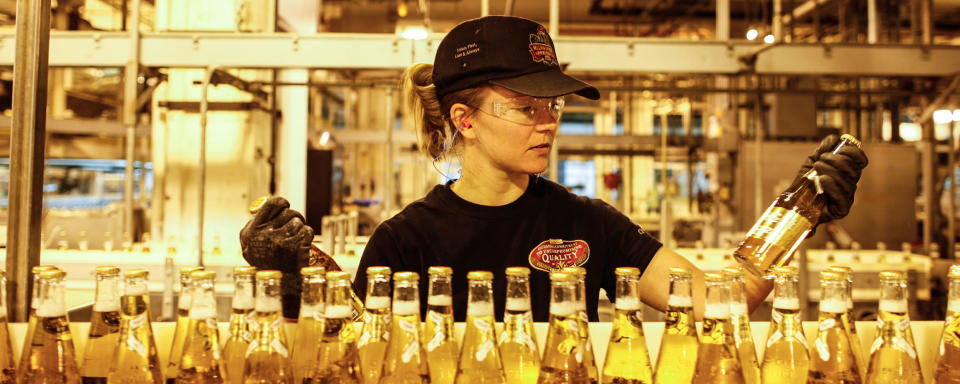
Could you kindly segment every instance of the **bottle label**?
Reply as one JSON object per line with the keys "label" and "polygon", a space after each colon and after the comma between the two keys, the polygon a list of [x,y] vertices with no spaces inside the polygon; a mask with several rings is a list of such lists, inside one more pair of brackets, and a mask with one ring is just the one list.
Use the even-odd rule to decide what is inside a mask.
{"label": "bottle label", "polygon": [[147,357],[147,348],[142,342],[132,335],[127,337],[126,342],[128,348],[134,351],[143,357]]}
{"label": "bottle label", "polygon": [[822,361],[830,361],[830,352],[826,342],[819,338],[815,340],[815,348],[819,356]]}
{"label": "bottle label", "polygon": [[746,236],[762,239],[774,244],[786,250],[792,249],[794,244],[808,231],[813,227],[809,220],[803,216],[797,211],[775,206],[771,206],[751,229]]}
{"label": "bottle label", "polygon": [[256,339],[255,339],[250,342],[250,343],[245,353],[246,356],[248,356],[259,347],[259,344]]}
{"label": "bottle label", "polygon": [[416,333],[417,331],[417,326],[415,323],[408,320],[400,320],[399,323],[400,328],[405,331],[409,333]]}
{"label": "bottle label", "polygon": [[475,327],[482,332],[488,332],[491,328],[491,324],[488,322],[484,320],[479,318],[475,318],[473,322]]}
{"label": "bottle label", "polygon": [[426,347],[427,351],[432,351],[438,347],[446,340],[446,335],[442,332],[436,332],[431,339]]}
{"label": "bottle label", "polygon": [[206,324],[209,329],[213,331],[217,331],[218,329],[218,325],[216,319],[212,318],[207,318],[206,320]]}
{"label": "bottle label", "polygon": [[287,349],[285,345],[278,339],[277,340],[276,338],[271,341],[270,346],[272,349],[285,358],[287,358],[289,354]]}
{"label": "bottle label", "polygon": [[488,339],[479,346],[475,354],[476,360],[481,361],[485,360],[488,354],[492,351],[495,346],[492,340]]}
{"label": "bottle label", "polygon": [[443,316],[436,312],[431,310],[432,311],[428,311],[427,316],[429,320],[436,324],[442,324],[443,322]]}
{"label": "bottle label", "polygon": [[366,331],[361,334],[361,335],[357,343],[358,347],[362,347],[366,345],[370,340],[372,336],[370,332]]}
{"label": "bottle label", "polygon": [[137,329],[146,323],[147,319],[147,318],[145,313],[135,317],[130,320],[130,325],[131,329],[135,330]]}
{"label": "bottle label", "polygon": [[404,350],[401,356],[403,363],[409,363],[414,356],[418,355],[419,349],[419,342],[415,340],[410,342]]}

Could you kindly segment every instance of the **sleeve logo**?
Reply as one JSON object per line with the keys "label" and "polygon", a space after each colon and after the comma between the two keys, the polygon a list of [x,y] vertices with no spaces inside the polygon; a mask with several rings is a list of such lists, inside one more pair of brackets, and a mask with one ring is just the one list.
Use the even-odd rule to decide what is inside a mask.
{"label": "sleeve logo", "polygon": [[528,257],[529,264],[536,269],[547,272],[559,270],[565,267],[576,266],[581,266],[588,261],[590,252],[588,244],[582,240],[571,240],[551,239],[542,242],[531,251]]}
{"label": "sleeve logo", "polygon": [[557,60],[556,55],[552,46],[551,41],[544,28],[540,26],[537,32],[529,35],[529,48],[533,61],[542,63],[549,66],[557,65]]}

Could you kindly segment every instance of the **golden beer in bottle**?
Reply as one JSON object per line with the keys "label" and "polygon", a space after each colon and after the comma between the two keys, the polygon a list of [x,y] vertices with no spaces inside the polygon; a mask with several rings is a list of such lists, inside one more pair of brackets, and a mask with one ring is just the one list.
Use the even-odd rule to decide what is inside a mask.
{"label": "golden beer in bottle", "polygon": [[113,266],[97,267],[95,271],[96,283],[95,301],[91,315],[89,332],[84,351],[84,357],[80,370],[84,384],[98,384],[106,383],[116,346],[119,342],[120,318],[120,293],[119,288],[120,268]]}
{"label": "golden beer in bottle", "polygon": [[430,379],[427,356],[421,344],[420,310],[419,291],[418,287],[419,275],[414,272],[396,272],[393,277],[394,284],[392,308],[393,316],[391,323],[391,331],[379,384],[425,384],[430,383]]}
{"label": "golden beer in bottle", "polygon": [[5,293],[0,296],[0,384],[17,384],[16,368],[7,319],[6,290],[6,284],[5,271],[0,270],[0,292]]}
{"label": "golden beer in bottle", "polygon": [[552,272],[550,275],[551,285],[549,326],[538,379],[538,384],[587,384],[592,382],[584,362],[585,347],[582,341],[580,328],[581,320],[578,314],[578,304],[577,300],[578,280],[575,275],[564,272]]}
{"label": "golden beer in bottle", "polygon": [[535,384],[539,375],[540,365],[540,354],[533,326],[530,298],[529,278],[530,272],[529,268],[523,267],[510,267],[505,270],[506,280],[506,300],[503,324],[503,330],[498,341],[507,382],[509,384]]}
{"label": "golden beer in bottle", "polygon": [[27,341],[33,340],[33,335],[36,329],[37,323],[36,309],[39,299],[39,273],[48,270],[56,270],[56,267],[49,265],[41,265],[31,268],[32,280],[30,312],[28,320],[28,325],[21,351],[19,363],[17,371],[18,377],[22,377],[22,373],[27,369],[28,360],[23,357],[31,355],[32,343]]}
{"label": "golden beer in bottle", "polygon": [[615,317],[613,323],[602,372],[602,380],[604,384],[652,384],[652,370],[642,325],[642,309],[639,292],[640,269],[633,267],[620,267],[615,270],[616,280]]}
{"label": "golden beer in bottle", "polygon": [[283,326],[281,294],[281,286],[282,272],[274,270],[256,272],[256,289],[255,304],[256,324],[253,339],[247,349],[243,375],[245,384],[293,384],[293,374],[289,358],[289,351]]}
{"label": "golden beer in bottle", "polygon": [[859,370],[861,379],[866,376],[867,363],[856,327],[855,319],[853,310],[854,306],[853,299],[853,288],[852,269],[847,266],[830,266],[828,270],[842,275],[846,283],[845,286],[846,291],[845,298],[846,310],[843,315],[844,327],[848,334],[856,363]]}
{"label": "golden beer in bottle", "polygon": [[880,273],[880,292],[879,311],[877,336],[871,347],[869,364],[865,383],[870,384],[895,384],[924,383],[917,353],[910,329],[910,323],[908,311],[907,290],[906,278],[902,272],[896,271],[885,271]]}
{"label": "golden beer in bottle", "polygon": [[66,310],[64,284],[65,272],[58,270],[44,270],[38,274],[39,281],[38,288],[38,300],[36,309],[37,325],[31,341],[25,341],[32,344],[29,355],[22,357],[26,362],[25,370],[21,374],[21,383],[82,383],[78,368]]}
{"label": "golden beer in bottle", "polygon": [[179,374],[179,369],[180,357],[182,356],[184,343],[189,323],[189,310],[192,299],[191,273],[203,269],[203,267],[195,266],[193,267],[182,267],[179,272],[180,294],[178,301],[178,305],[176,325],[173,340],[169,354],[169,360],[164,372],[167,384],[174,384],[176,378]]}
{"label": "golden beer in bottle", "polygon": [[777,382],[787,384],[801,384],[807,381],[809,365],[809,355],[807,341],[803,332],[799,298],[798,271],[795,267],[778,267],[772,272],[776,275],[773,308],[763,361],[761,366],[762,378],[763,382]]}
{"label": "golden beer in bottle", "polygon": [[[821,192],[817,171],[812,169],[796,181],[771,204],[750,230],[734,252],[735,258],[750,272],[759,276],[767,276],[777,267],[785,265],[799,245],[816,224],[827,200]],[[849,134],[844,134],[832,152],[836,153],[841,147],[852,145],[858,147],[862,146],[858,140]]]}
{"label": "golden beer in bottle", "polygon": [[365,383],[370,384],[378,384],[389,337],[391,317],[391,280],[392,272],[389,267],[381,266],[367,267],[367,286],[365,308],[361,333],[358,343],[359,355]]}
{"label": "golden beer in bottle", "polygon": [[938,384],[943,383],[956,384],[960,383],[960,265],[952,265],[949,270],[948,277],[948,294],[947,315],[941,338],[936,369],[934,376],[934,382]]}
{"label": "golden beer in bottle", "polygon": [[745,271],[739,267],[729,267],[723,269],[722,273],[730,282],[729,286],[731,299],[730,318],[733,328],[733,334],[746,384],[761,384],[761,374],[751,329],[745,282]]}
{"label": "golden beer in bottle", "polygon": [[224,368],[225,382],[231,384],[242,384],[246,351],[253,337],[252,333],[256,324],[254,308],[254,276],[256,272],[256,268],[249,266],[238,266],[233,269],[234,289],[231,319],[229,324],[227,340],[223,348],[222,361]]}
{"label": "golden beer in bottle", "polygon": [[191,273],[191,301],[188,328],[184,343],[184,348],[179,366],[181,371],[176,379],[177,384],[220,384],[224,382],[224,377],[221,361],[217,316],[217,307],[214,287],[216,276],[215,272],[199,270]]}
{"label": "golden beer in bottle", "polygon": [[660,384],[691,383],[697,359],[699,344],[693,309],[692,292],[692,273],[689,269],[681,268],[670,268],[669,277],[670,284],[669,288],[668,307],[665,316],[665,326],[661,341],[656,368],[654,372],[654,383]]}
{"label": "golden beer in bottle", "polygon": [[744,380],[733,335],[732,325],[730,319],[729,281],[718,273],[706,273],[705,277],[706,293],[706,304],[695,371],[692,384],[743,384]]}
{"label": "golden beer in bottle", "polygon": [[453,271],[450,267],[442,266],[433,266],[428,269],[429,282],[428,289],[428,302],[422,342],[430,362],[430,375],[432,384],[452,384],[457,376],[458,360],[460,349],[454,336],[454,325],[451,282]]}
{"label": "golden beer in bottle", "polygon": [[352,319],[350,291],[352,292],[349,273],[340,271],[327,272],[327,295],[324,311],[325,319],[316,360],[317,367],[314,383],[325,384],[358,384],[363,382],[363,376],[361,370],[361,362],[357,345],[357,336]]}
{"label": "golden beer in bottle", "polygon": [[163,379],[150,319],[147,278],[148,271],[141,269],[132,269],[124,272],[124,294],[121,298],[121,310],[119,343],[115,345],[114,360],[106,381],[110,384],[157,384],[162,383]]}
{"label": "golden beer in bottle", "polygon": [[463,344],[459,358],[455,384],[505,384],[506,380],[499,352],[496,341],[493,296],[493,273],[488,271],[472,271],[467,274],[468,282],[468,297],[467,314]]}
{"label": "golden beer in bottle", "polygon": [[845,276],[841,273],[828,270],[820,273],[821,285],[821,300],[819,306],[819,323],[817,336],[810,352],[810,365],[807,383],[812,384],[857,384],[862,383],[859,367],[852,346],[853,341],[847,331],[843,315],[847,312],[846,298],[848,294]]}
{"label": "golden beer in bottle", "polygon": [[319,346],[318,342],[324,333],[324,312],[325,300],[324,296],[326,280],[326,272],[324,267],[303,267],[300,271],[302,278],[301,303],[296,330],[291,352],[291,364],[293,369],[294,383],[300,384],[314,375],[318,359]]}
{"label": "golden beer in bottle", "polygon": [[583,356],[583,362],[588,372],[590,379],[590,383],[599,383],[599,374],[591,339],[589,332],[589,319],[586,310],[586,291],[585,287],[586,269],[582,267],[577,266],[575,267],[567,267],[562,270],[577,277],[578,286],[576,296],[579,325],[579,332],[582,343],[584,347]]}

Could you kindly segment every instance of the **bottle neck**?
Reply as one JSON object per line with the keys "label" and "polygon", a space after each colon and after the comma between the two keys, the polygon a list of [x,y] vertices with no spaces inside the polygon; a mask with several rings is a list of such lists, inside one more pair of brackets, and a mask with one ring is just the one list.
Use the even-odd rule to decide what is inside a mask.
{"label": "bottle neck", "polygon": [[960,277],[953,277],[949,279],[948,294],[948,302],[947,306],[948,316],[952,319],[960,318]]}
{"label": "bottle neck", "polygon": [[729,285],[730,297],[730,307],[731,317],[735,316],[739,319],[748,318],[749,314],[744,277],[737,276],[732,278]]}
{"label": "bottle neck", "polygon": [[276,313],[279,314],[282,310],[282,303],[280,297],[280,279],[270,278],[272,279],[263,279],[257,280],[256,285],[255,309],[258,314]]}
{"label": "bottle neck", "polygon": [[178,309],[183,310],[189,310],[190,306],[192,302],[192,296],[191,282],[189,278],[185,278],[181,276],[180,281],[180,295],[178,303]]}
{"label": "bottle neck", "polygon": [[492,288],[492,280],[470,280],[469,283],[467,312],[467,317],[493,317],[494,311]]}
{"label": "bottle neck", "polygon": [[304,276],[301,297],[301,304],[299,317],[302,319],[312,319],[318,314],[323,314],[325,305],[324,292],[325,278],[321,275]]}
{"label": "bottle neck", "polygon": [[509,312],[526,312],[531,310],[529,287],[529,279],[525,276],[517,276],[507,275],[506,280],[506,298],[505,309]]}
{"label": "bottle neck", "polygon": [[60,317],[66,315],[65,293],[62,279],[40,279],[39,284],[39,294],[36,312],[38,317]]}
{"label": "bottle neck", "polygon": [[368,286],[366,296],[365,305],[366,309],[378,311],[389,311],[390,303],[390,274],[377,274],[368,276]]}
{"label": "bottle neck", "polygon": [[189,318],[199,320],[216,319],[216,311],[217,307],[213,279],[203,279],[194,282],[191,294],[192,299],[189,314]]}
{"label": "bottle neck", "polygon": [[792,314],[800,312],[800,307],[798,293],[799,284],[796,276],[790,275],[786,276],[781,276],[777,277],[776,281],[773,306],[774,310],[783,313],[788,313]]}
{"label": "bottle neck", "polygon": [[882,280],[879,305],[879,309],[882,315],[885,313],[895,315],[906,315],[908,311],[908,304],[906,286],[906,282],[898,280]]}
{"label": "bottle neck", "polygon": [[254,283],[252,275],[241,275],[235,277],[234,286],[234,292],[232,302],[232,307],[234,310],[247,311],[253,310],[255,305],[254,290]]}
{"label": "bottle neck", "polygon": [[641,309],[641,306],[639,296],[639,278],[636,276],[617,276],[616,287],[615,289],[616,295],[615,307],[617,311],[637,311]]}
{"label": "bottle neck", "polygon": [[706,307],[704,317],[715,320],[725,320],[729,319],[730,313],[730,309],[729,290],[727,286],[724,282],[718,282],[706,281]]}
{"label": "bottle neck", "polygon": [[419,298],[419,291],[417,281],[395,281],[393,293],[392,311],[395,316],[404,316],[419,315],[420,311]]}
{"label": "bottle neck", "polygon": [[690,277],[683,277],[671,276],[668,301],[668,307],[685,308],[692,308],[693,304],[691,295],[692,289]]}
{"label": "bottle neck", "polygon": [[351,298],[351,289],[349,280],[344,279],[342,280],[332,280],[327,282],[327,288],[324,312],[324,316],[329,319],[348,319],[352,318]]}
{"label": "bottle neck", "polygon": [[98,275],[97,280],[95,297],[95,301],[93,309],[96,312],[114,312],[119,311],[120,305],[119,276],[113,275]]}
{"label": "bottle neck", "polygon": [[844,314],[847,310],[847,289],[845,281],[829,280],[821,280],[821,300],[819,306],[819,311],[824,315],[834,316],[838,314]]}
{"label": "bottle neck", "polygon": [[577,293],[577,282],[556,281],[551,284],[551,293],[550,312],[551,316],[559,316],[564,317],[577,314],[578,310],[578,303],[576,299]]}

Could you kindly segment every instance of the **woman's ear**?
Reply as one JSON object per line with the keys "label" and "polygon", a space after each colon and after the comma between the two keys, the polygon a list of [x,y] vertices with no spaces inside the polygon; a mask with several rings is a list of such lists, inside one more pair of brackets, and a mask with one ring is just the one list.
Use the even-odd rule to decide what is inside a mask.
{"label": "woman's ear", "polygon": [[473,126],[470,117],[472,111],[473,111],[471,107],[461,103],[457,103],[452,106],[450,112],[451,119],[454,126],[453,128],[458,131],[460,135],[469,138],[473,138],[475,135],[472,129]]}

